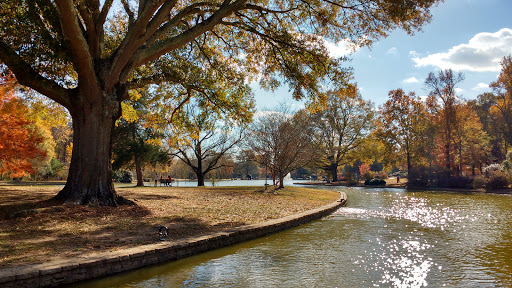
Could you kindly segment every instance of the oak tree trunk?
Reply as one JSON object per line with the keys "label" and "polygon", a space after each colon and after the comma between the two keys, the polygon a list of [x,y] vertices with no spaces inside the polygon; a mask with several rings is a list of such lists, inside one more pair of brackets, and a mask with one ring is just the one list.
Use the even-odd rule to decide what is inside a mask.
{"label": "oak tree trunk", "polygon": [[[73,124],[73,149],[68,178],[65,187],[56,195],[55,199],[69,203],[85,205],[118,206],[116,205],[134,203],[117,195],[112,182],[111,150],[112,146],[112,133],[115,121],[120,117],[121,113],[120,101],[110,100],[116,98],[103,95],[92,95],[96,97],[87,94],[87,99],[94,98],[94,102],[89,101],[82,97],[76,97],[70,111]],[[94,91],[80,91],[80,93],[94,93]]]}

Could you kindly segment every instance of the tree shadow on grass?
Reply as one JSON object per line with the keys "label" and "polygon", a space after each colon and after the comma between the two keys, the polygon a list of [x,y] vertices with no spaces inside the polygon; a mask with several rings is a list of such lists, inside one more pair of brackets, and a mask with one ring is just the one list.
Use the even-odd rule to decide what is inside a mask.
{"label": "tree shadow on grass", "polygon": [[[214,224],[192,217],[171,216],[167,217],[148,217],[151,213],[143,207],[137,206],[127,206],[113,211],[127,210],[108,217],[111,212],[107,207],[80,207],[76,206],[72,212],[68,210],[62,215],[29,216],[22,221],[14,220],[0,221],[0,268],[26,264],[33,264],[46,262],[56,258],[67,258],[84,256],[91,253],[103,253],[137,246],[157,243],[161,241],[158,232],[159,226],[166,226],[169,231],[169,236],[166,240],[174,241],[190,237],[199,236],[246,224],[242,222],[223,222]],[[42,223],[57,223],[43,227]],[[60,219],[68,217],[65,222]]]}
{"label": "tree shadow on grass", "polygon": [[[9,265],[46,262],[53,257],[68,257],[79,254],[106,251],[125,246],[134,246],[148,241],[138,236],[144,225],[144,219],[151,215],[151,211],[141,206],[103,207],[95,207],[76,205],[59,205],[60,211],[47,211],[39,212],[12,219],[0,219],[0,268]],[[27,205],[10,205],[9,210],[22,209],[36,206],[48,202],[50,206],[52,201],[42,201]],[[0,207],[4,213],[5,204]]]}
{"label": "tree shadow on grass", "polygon": [[2,182],[4,183],[0,185],[17,186],[63,186],[67,183],[64,181],[11,181],[7,182]]}
{"label": "tree shadow on grass", "polygon": [[164,200],[175,199],[179,199],[179,197],[173,195],[157,194],[143,194],[139,195],[133,196],[137,198],[133,198],[136,203],[139,200]]}
{"label": "tree shadow on grass", "polygon": [[30,214],[34,214],[46,211],[50,212],[52,209],[44,209],[46,208],[59,206],[62,203],[51,199],[46,199],[48,200],[44,200],[29,202],[6,204],[0,205],[0,220],[3,220],[17,218],[27,216]]}

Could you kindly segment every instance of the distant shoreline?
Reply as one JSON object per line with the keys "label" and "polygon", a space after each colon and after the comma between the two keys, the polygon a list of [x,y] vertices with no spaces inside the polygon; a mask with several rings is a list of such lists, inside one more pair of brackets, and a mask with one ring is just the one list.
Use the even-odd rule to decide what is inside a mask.
{"label": "distant shoreline", "polygon": [[360,185],[362,184],[354,185],[349,185],[344,181],[332,182],[328,183],[319,181],[319,182],[293,183],[294,185],[329,186],[335,186],[358,187],[362,187],[372,189],[378,188],[397,189],[403,189],[410,192],[429,191],[451,192],[466,193],[477,193],[500,194],[508,194],[512,195],[512,189],[488,190],[483,189],[455,188],[431,187],[407,187],[405,183],[393,184],[389,184],[380,186]]}

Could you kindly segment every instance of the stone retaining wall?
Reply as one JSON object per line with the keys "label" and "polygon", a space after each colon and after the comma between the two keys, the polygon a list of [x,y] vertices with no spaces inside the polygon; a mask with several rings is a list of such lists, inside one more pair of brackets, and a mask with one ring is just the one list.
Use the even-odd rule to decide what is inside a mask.
{"label": "stone retaining wall", "polygon": [[326,216],[333,212],[346,203],[346,195],[341,193],[341,198],[337,201],[319,208],[286,217],[257,224],[243,226],[203,236],[186,238],[180,241],[165,242],[126,249],[120,251],[82,256],[63,261],[57,261],[23,267],[17,267],[0,270],[0,287],[49,287],[105,276],[138,268],[149,265],[176,260],[211,250],[242,242],[285,230]]}

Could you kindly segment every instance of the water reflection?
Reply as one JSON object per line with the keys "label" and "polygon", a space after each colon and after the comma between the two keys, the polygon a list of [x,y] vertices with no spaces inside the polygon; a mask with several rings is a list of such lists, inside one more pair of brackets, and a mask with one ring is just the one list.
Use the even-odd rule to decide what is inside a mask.
{"label": "water reflection", "polygon": [[407,193],[403,191],[379,189],[372,190],[356,189],[345,189],[349,199],[348,206],[340,209],[331,216],[296,229],[164,265],[140,270],[89,283],[82,286],[139,287],[512,287],[512,198],[507,195],[463,194],[426,192]]}

